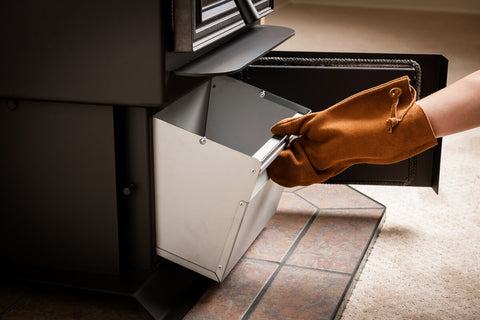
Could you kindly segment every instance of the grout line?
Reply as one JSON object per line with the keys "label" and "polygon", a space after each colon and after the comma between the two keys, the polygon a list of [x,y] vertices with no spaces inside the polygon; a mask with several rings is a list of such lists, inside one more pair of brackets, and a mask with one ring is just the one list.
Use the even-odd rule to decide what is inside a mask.
{"label": "grout line", "polygon": [[306,201],[306,202],[319,210],[321,209],[316,205],[310,201],[299,194],[295,192],[294,194],[303,200]]}
{"label": "grout line", "polygon": [[311,267],[298,265],[290,264],[284,264],[284,266],[294,267],[297,268],[304,269],[308,270],[319,271],[327,273],[342,275],[349,276],[349,277],[353,276],[353,273],[351,273],[339,271],[324,269]]}
{"label": "grout line", "polygon": [[249,319],[257,307],[263,297],[270,287],[282,267],[280,263],[272,274],[268,279],[261,289],[248,308],[245,313],[241,316],[241,320],[245,320]]}
{"label": "grout line", "polygon": [[359,209],[363,210],[378,209],[383,209],[387,208],[381,203],[377,201],[369,196],[349,185],[345,185],[345,186],[375,203],[378,204],[378,207],[365,207],[361,208],[355,207],[346,207],[342,208],[332,207],[333,208],[324,207],[320,208],[315,204],[310,201],[299,194],[297,192],[308,187],[303,187],[303,188],[293,191],[286,191],[286,192],[295,194],[296,195],[308,203],[316,208],[323,210],[333,210],[337,209],[341,210],[348,209]]}
{"label": "grout line", "polygon": [[345,308],[349,298],[355,287],[357,281],[368,259],[368,257],[373,249],[374,244],[380,233],[383,225],[385,221],[385,215],[386,207],[384,207],[381,217],[378,219],[374,229],[370,235],[365,246],[364,247],[355,267],[351,277],[336,307],[335,311],[332,315],[332,319],[339,319],[341,316]]}
{"label": "grout line", "polygon": [[384,205],[378,202],[366,195],[357,190],[356,191],[353,187],[347,186],[352,189],[356,192],[358,193],[379,205],[378,207],[320,207],[302,196],[302,195],[296,193],[297,189],[295,192],[291,192],[311,205],[318,209],[323,211],[326,210],[353,210],[351,209],[360,210],[367,210],[378,209],[382,209],[386,208]]}
{"label": "grout line", "polygon": [[346,207],[328,207],[324,208],[318,208],[322,211],[342,210],[382,210],[385,208],[381,207],[366,207],[362,208]]}
{"label": "grout line", "polygon": [[20,305],[23,300],[25,300],[28,294],[27,292],[19,297],[3,311],[1,312],[0,313],[0,319],[1,319],[5,316],[11,311],[15,309],[18,305]]}
{"label": "grout line", "polygon": [[298,236],[295,241],[281,260],[278,264],[277,268],[266,282],[262,288],[241,318],[241,320],[245,320],[249,319],[258,306],[260,302],[270,287],[283,266],[284,266],[299,244],[302,239],[308,231],[313,223],[319,212],[318,208],[309,219]]}
{"label": "grout line", "polygon": [[[338,271],[326,269],[318,268],[311,267],[284,263],[283,266],[293,267],[298,268],[310,270],[319,271],[329,273],[342,275],[351,276],[353,275],[353,273]],[[271,263],[275,264],[280,265],[281,262],[272,260],[253,257],[250,257],[244,256],[243,259],[248,260],[254,261]]]}
{"label": "grout line", "polygon": [[383,208],[386,209],[386,206],[369,196],[362,192],[356,189],[350,185],[345,185],[349,188],[362,195],[372,201],[376,203]]}
{"label": "grout line", "polygon": [[301,186],[294,190],[290,189],[291,190],[285,189],[284,188],[284,192],[291,193],[295,193],[308,187],[309,186]]}
{"label": "grout line", "polygon": [[267,259],[258,258],[254,257],[243,256],[242,259],[255,261],[264,262],[279,264],[281,263],[278,261],[271,260]]}

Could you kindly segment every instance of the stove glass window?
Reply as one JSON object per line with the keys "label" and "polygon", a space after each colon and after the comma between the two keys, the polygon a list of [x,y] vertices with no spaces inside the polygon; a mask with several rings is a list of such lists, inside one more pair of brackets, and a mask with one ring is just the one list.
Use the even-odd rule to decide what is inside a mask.
{"label": "stove glass window", "polygon": [[[203,48],[216,42],[224,37],[237,31],[245,27],[244,23],[236,4],[234,0],[197,0],[193,1],[181,0],[173,0],[174,31],[175,51],[180,52],[191,52]],[[260,17],[267,15],[273,11],[273,0],[251,0]]]}
{"label": "stove glass window", "polygon": [[235,4],[233,0],[201,0],[201,21],[205,21],[211,18],[230,11],[235,9]]}

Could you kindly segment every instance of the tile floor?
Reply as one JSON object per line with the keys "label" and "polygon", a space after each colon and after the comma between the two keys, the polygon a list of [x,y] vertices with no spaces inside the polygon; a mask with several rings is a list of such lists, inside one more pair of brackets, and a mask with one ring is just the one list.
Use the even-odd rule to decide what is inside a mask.
{"label": "tile floor", "polygon": [[[303,188],[287,189],[282,196],[277,212],[226,280],[220,284],[213,283],[184,319],[332,319],[341,315],[342,308],[359,272],[384,218],[385,207],[348,186],[319,184]],[[152,319],[136,302],[128,298],[68,289],[23,284],[0,279],[0,320],[23,319]]]}

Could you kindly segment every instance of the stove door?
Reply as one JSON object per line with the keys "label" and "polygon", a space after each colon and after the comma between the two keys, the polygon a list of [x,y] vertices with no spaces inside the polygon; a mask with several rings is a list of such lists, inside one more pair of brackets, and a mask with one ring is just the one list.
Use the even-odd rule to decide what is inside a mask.
{"label": "stove door", "polygon": [[[294,52],[272,52],[247,67],[237,76],[244,81],[258,87],[316,111],[320,111],[353,94],[404,75],[409,76],[420,97],[431,94],[446,85],[447,61],[442,55],[365,54],[343,53]],[[437,146],[409,159],[392,165],[369,165],[363,164],[353,166],[330,180],[326,183],[371,184],[414,186],[430,186],[438,193],[441,146],[441,138]]]}

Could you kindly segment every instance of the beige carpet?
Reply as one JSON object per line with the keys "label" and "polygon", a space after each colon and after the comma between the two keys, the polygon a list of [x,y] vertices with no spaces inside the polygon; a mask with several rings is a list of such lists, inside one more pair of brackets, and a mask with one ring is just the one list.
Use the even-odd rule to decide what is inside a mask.
{"label": "beige carpet", "polygon": [[[480,128],[444,138],[439,196],[429,189],[397,187],[353,186],[358,190],[387,206],[386,222],[375,245],[343,314],[343,320],[374,319],[480,319],[480,195]],[[427,53],[443,53],[449,60],[449,84],[480,67],[480,17],[473,15],[385,10],[377,10],[328,7],[302,4],[288,4],[281,7],[267,19],[267,24],[290,26],[297,31],[296,36],[281,46],[281,50],[318,51]]]}
{"label": "beige carpet", "polygon": [[480,319],[480,128],[444,138],[440,185],[440,194],[436,195],[432,190],[417,188],[353,186],[357,189],[387,206],[386,221],[344,312],[341,319]]}

